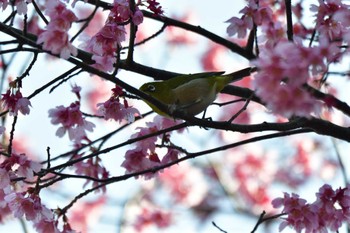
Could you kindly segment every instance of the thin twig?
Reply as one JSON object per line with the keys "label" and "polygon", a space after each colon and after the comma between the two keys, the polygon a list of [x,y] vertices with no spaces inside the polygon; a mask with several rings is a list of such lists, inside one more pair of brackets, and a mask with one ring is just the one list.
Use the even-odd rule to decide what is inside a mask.
{"label": "thin twig", "polygon": [[220,231],[224,233],[227,233],[227,231],[226,231],[221,228],[213,221],[212,222],[213,226],[215,227]]}
{"label": "thin twig", "polygon": [[287,27],[287,36],[289,41],[293,41],[293,30],[292,13],[291,0],[285,0],[286,13]]}
{"label": "thin twig", "polygon": [[11,157],[12,153],[12,148],[14,136],[15,126],[17,122],[17,118],[19,117],[15,116],[14,116],[13,120],[12,127],[10,134],[9,144],[8,149],[8,153]]}
{"label": "thin twig", "polygon": [[35,0],[32,0],[31,2],[33,5],[40,18],[43,20],[46,25],[49,23],[49,22],[43,14],[42,12],[36,3]]}
{"label": "thin twig", "polygon": [[332,143],[336,154],[341,171],[343,178],[345,186],[347,186],[349,184],[348,181],[347,174],[344,163],[343,162],[342,157],[339,150],[337,141],[333,138],[331,138]]}

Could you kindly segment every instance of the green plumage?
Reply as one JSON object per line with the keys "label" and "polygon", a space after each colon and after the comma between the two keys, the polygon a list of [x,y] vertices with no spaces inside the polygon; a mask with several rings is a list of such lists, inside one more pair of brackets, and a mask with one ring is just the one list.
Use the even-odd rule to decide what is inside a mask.
{"label": "green plumage", "polygon": [[[148,94],[154,98],[169,106],[169,111],[181,111],[185,114],[194,116],[205,110],[216,98],[216,95],[229,83],[237,80],[241,78],[234,78],[231,74],[223,75],[224,72],[208,72],[204,73],[199,73],[195,74],[178,76],[165,81],[147,83],[141,86],[140,90]],[[146,101],[147,104],[156,112],[161,115],[170,117],[169,115],[161,111],[154,105]]]}

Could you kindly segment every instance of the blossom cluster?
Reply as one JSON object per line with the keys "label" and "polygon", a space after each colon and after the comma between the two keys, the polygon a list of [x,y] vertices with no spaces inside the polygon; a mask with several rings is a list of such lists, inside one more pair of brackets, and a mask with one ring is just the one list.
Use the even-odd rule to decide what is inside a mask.
{"label": "blossom cluster", "polygon": [[148,232],[149,228],[149,227],[154,226],[158,228],[159,229],[163,229],[170,226],[171,225],[173,221],[173,217],[171,212],[166,211],[156,207],[149,203],[142,203],[141,209],[139,214],[137,216],[134,223],[133,224],[134,229],[138,232]]}
{"label": "blossom cluster", "polygon": [[332,41],[339,40],[345,40],[348,44],[350,41],[350,32],[349,28],[350,24],[350,14],[349,9],[350,5],[346,5],[340,0],[325,0],[327,1],[318,0],[318,5],[312,4],[310,10],[315,13],[316,23],[316,29],[320,35],[320,37],[325,37]]}
{"label": "blossom cluster", "polygon": [[111,9],[107,20],[103,27],[91,38],[83,45],[84,49],[89,52],[93,54],[92,58],[96,63],[92,65],[96,68],[104,71],[109,72],[113,71],[116,60],[116,55],[118,50],[121,46],[121,44],[126,38],[126,32],[125,25],[127,21],[131,18],[136,25],[140,24],[143,20],[143,16],[141,11],[137,7],[134,13],[130,10],[129,1],[125,0],[115,0]]}
{"label": "blossom cluster", "polygon": [[287,226],[293,227],[298,233],[303,231],[312,233],[321,232],[328,232],[329,229],[333,232],[337,232],[344,222],[349,223],[350,219],[350,186],[343,188],[339,188],[335,190],[329,185],[326,184],[321,187],[316,195],[317,198],[315,202],[311,203],[307,203],[307,201],[301,198],[296,194],[289,195],[288,193],[284,193],[284,197],[275,199],[271,202],[275,208],[283,207],[282,213],[288,215],[280,225],[280,232]]}
{"label": "blossom cluster", "polygon": [[[165,155],[161,158],[158,154],[156,148],[156,142],[160,139],[165,143],[169,142],[169,134],[161,134],[157,136],[152,136],[136,142],[136,148],[127,151],[125,155],[125,159],[121,166],[125,168],[127,173],[139,172],[145,170],[158,167],[158,166],[172,162],[177,160],[179,155],[179,151],[169,147]],[[145,127],[139,127],[139,132],[132,135],[132,138],[136,138],[145,136],[149,134],[155,133],[161,130],[175,125],[177,121],[158,116],[153,122],[148,122]],[[146,179],[152,178],[156,174],[150,172],[143,175]]]}
{"label": "blossom cluster", "polygon": [[[308,92],[302,87],[311,80],[312,75],[312,71],[325,71],[327,62],[324,58],[332,61],[340,51],[337,47],[331,45],[326,41],[321,41],[321,45],[310,48],[287,41],[282,41],[277,44],[273,50],[269,49],[263,49],[258,59],[253,62],[260,70],[255,74],[253,83],[255,88],[256,93],[267,105],[268,109],[274,113],[279,114],[285,117],[290,117],[294,115],[305,116],[310,116],[310,112],[318,113],[322,107],[321,103],[317,100]],[[322,53],[328,56],[320,56]]]}
{"label": "blossom cluster", "polygon": [[[96,180],[99,179],[106,179],[109,177],[109,173],[105,167],[103,166],[102,161],[97,155],[96,157],[87,159],[80,162],[74,164],[75,172],[78,175],[83,175],[89,177],[97,179],[93,181],[92,182],[92,186],[95,187],[99,186],[100,184],[101,183]],[[106,192],[106,186],[102,186],[98,191]],[[74,159],[78,159],[78,158],[82,157],[82,153],[74,157]],[[88,179],[85,183],[84,187],[92,181]]]}
{"label": "blossom cluster", "polygon": [[[285,29],[281,22],[273,19],[283,16],[283,11],[272,11],[272,5],[266,1],[259,1],[258,5],[256,1],[250,0],[245,8],[239,12],[243,14],[241,18],[233,17],[227,21],[231,24],[227,28],[227,33],[231,36],[238,34],[239,39],[245,37],[248,30],[252,30],[254,26],[260,26],[261,34],[258,38],[258,43],[260,52],[258,58],[251,63],[257,66],[259,70],[254,77],[255,79],[253,83],[257,94],[266,105],[268,109],[274,113],[279,114],[285,117],[290,117],[294,115],[304,116],[308,117],[312,113],[319,113],[322,107],[321,102],[315,99],[303,86],[312,83],[317,79],[325,74],[330,64],[338,62],[345,53],[339,45],[343,41],[348,44],[350,41],[350,19],[349,6],[343,3],[339,0],[319,0],[317,5],[311,5],[311,11],[315,13],[316,27],[315,29],[319,36],[317,41],[309,41],[309,47],[304,47],[302,39],[312,37],[312,30],[300,29],[296,24],[294,28],[294,41],[287,41]],[[301,18],[301,11],[295,6],[294,11],[299,19]],[[331,105],[327,99],[323,100],[326,105]]]}
{"label": "blossom cluster", "polygon": [[58,226],[58,222],[55,218],[53,211],[46,207],[42,202],[38,192],[35,188],[29,187],[22,180],[33,182],[34,180],[34,174],[40,171],[41,167],[40,163],[32,161],[24,154],[11,153],[11,155],[0,163],[0,223],[8,216],[11,215],[17,218],[21,218],[25,217],[26,220],[32,222],[37,232],[42,233],[52,232],[55,233],[75,233],[67,222],[64,223],[63,230],[59,230]]}
{"label": "blossom cluster", "polygon": [[20,112],[24,115],[26,115],[30,113],[30,108],[31,104],[28,98],[23,97],[22,94],[20,90],[9,89],[5,94],[2,94],[1,102],[2,108],[8,110],[11,116],[12,115],[17,116],[19,111]]}
{"label": "blossom cluster", "polygon": [[13,4],[16,8],[18,14],[22,15],[26,14],[28,9],[27,4],[31,3],[33,1],[29,0],[17,0],[13,1],[5,0],[1,0],[0,3],[0,9],[1,7],[4,11],[6,9],[9,4]]}
{"label": "blossom cluster", "polygon": [[229,25],[227,28],[227,32],[229,36],[233,36],[237,33],[238,38],[243,38],[247,35],[247,30],[252,30],[254,25],[260,26],[264,24],[268,24],[273,22],[273,12],[271,8],[267,5],[259,3],[254,0],[249,0],[247,6],[242,9],[239,13],[243,14],[241,18],[233,17],[226,21]]}
{"label": "blossom cluster", "polygon": [[161,5],[155,0],[146,0],[147,4],[147,8],[151,11],[156,15],[161,15],[163,14],[163,10]]}
{"label": "blossom cluster", "polygon": [[78,142],[86,137],[86,131],[92,132],[95,125],[91,122],[86,120],[83,115],[80,109],[80,101],[75,101],[77,102],[72,103],[67,107],[61,106],[63,105],[58,106],[54,109],[49,109],[49,116],[51,119],[51,123],[55,125],[59,124],[63,125],[56,131],[56,136],[63,137],[67,131],[70,138],[68,139]]}
{"label": "blossom cluster", "polygon": [[113,119],[116,121],[120,122],[125,119],[130,123],[134,121],[135,117],[135,115],[141,115],[137,109],[130,106],[125,98],[124,99],[123,103],[120,102],[120,96],[124,93],[122,89],[118,86],[116,86],[116,87],[112,89],[112,95],[108,100],[103,103],[98,103],[97,105],[98,109],[98,113],[102,115],[103,116],[105,120]]}
{"label": "blossom cluster", "polygon": [[68,59],[72,53],[73,56],[77,55],[77,50],[71,43],[68,38],[68,31],[70,28],[72,23],[78,19],[72,11],[68,9],[64,3],[58,0],[50,0],[45,4],[46,8],[45,13],[50,17],[50,21],[47,25],[45,31],[41,33],[38,37],[37,42],[39,44],[43,43],[43,49],[47,50],[54,54],[59,54],[62,59]]}

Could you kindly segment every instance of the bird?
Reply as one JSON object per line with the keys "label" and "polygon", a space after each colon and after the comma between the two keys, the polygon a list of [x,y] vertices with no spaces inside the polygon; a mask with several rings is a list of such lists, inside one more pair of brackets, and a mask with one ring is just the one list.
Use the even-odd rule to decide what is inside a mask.
{"label": "bird", "polygon": [[209,72],[180,75],[164,81],[149,82],[142,85],[139,89],[141,91],[156,99],[168,107],[168,113],[161,110],[156,106],[148,101],[144,100],[155,112],[163,116],[172,118],[171,114],[175,112],[180,112],[187,116],[194,116],[206,110],[208,106],[214,102],[218,93],[227,85],[232,82],[242,79],[244,77],[238,77],[232,73],[224,75],[225,72],[219,71],[221,72]]}

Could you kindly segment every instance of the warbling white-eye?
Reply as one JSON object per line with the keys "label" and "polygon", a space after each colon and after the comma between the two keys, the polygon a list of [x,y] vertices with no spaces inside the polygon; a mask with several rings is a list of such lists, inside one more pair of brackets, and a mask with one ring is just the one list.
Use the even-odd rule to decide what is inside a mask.
{"label": "warbling white-eye", "polygon": [[[232,74],[223,75],[224,72],[204,72],[206,73],[201,73],[186,75],[181,75],[164,81],[144,83],[139,89],[161,102],[169,107],[169,112],[181,112],[188,116],[195,116],[203,111],[215,100],[217,95],[225,86],[234,81],[242,79],[242,77],[236,77]],[[162,111],[150,102],[145,101],[154,111],[161,115],[169,117],[169,114]]]}

